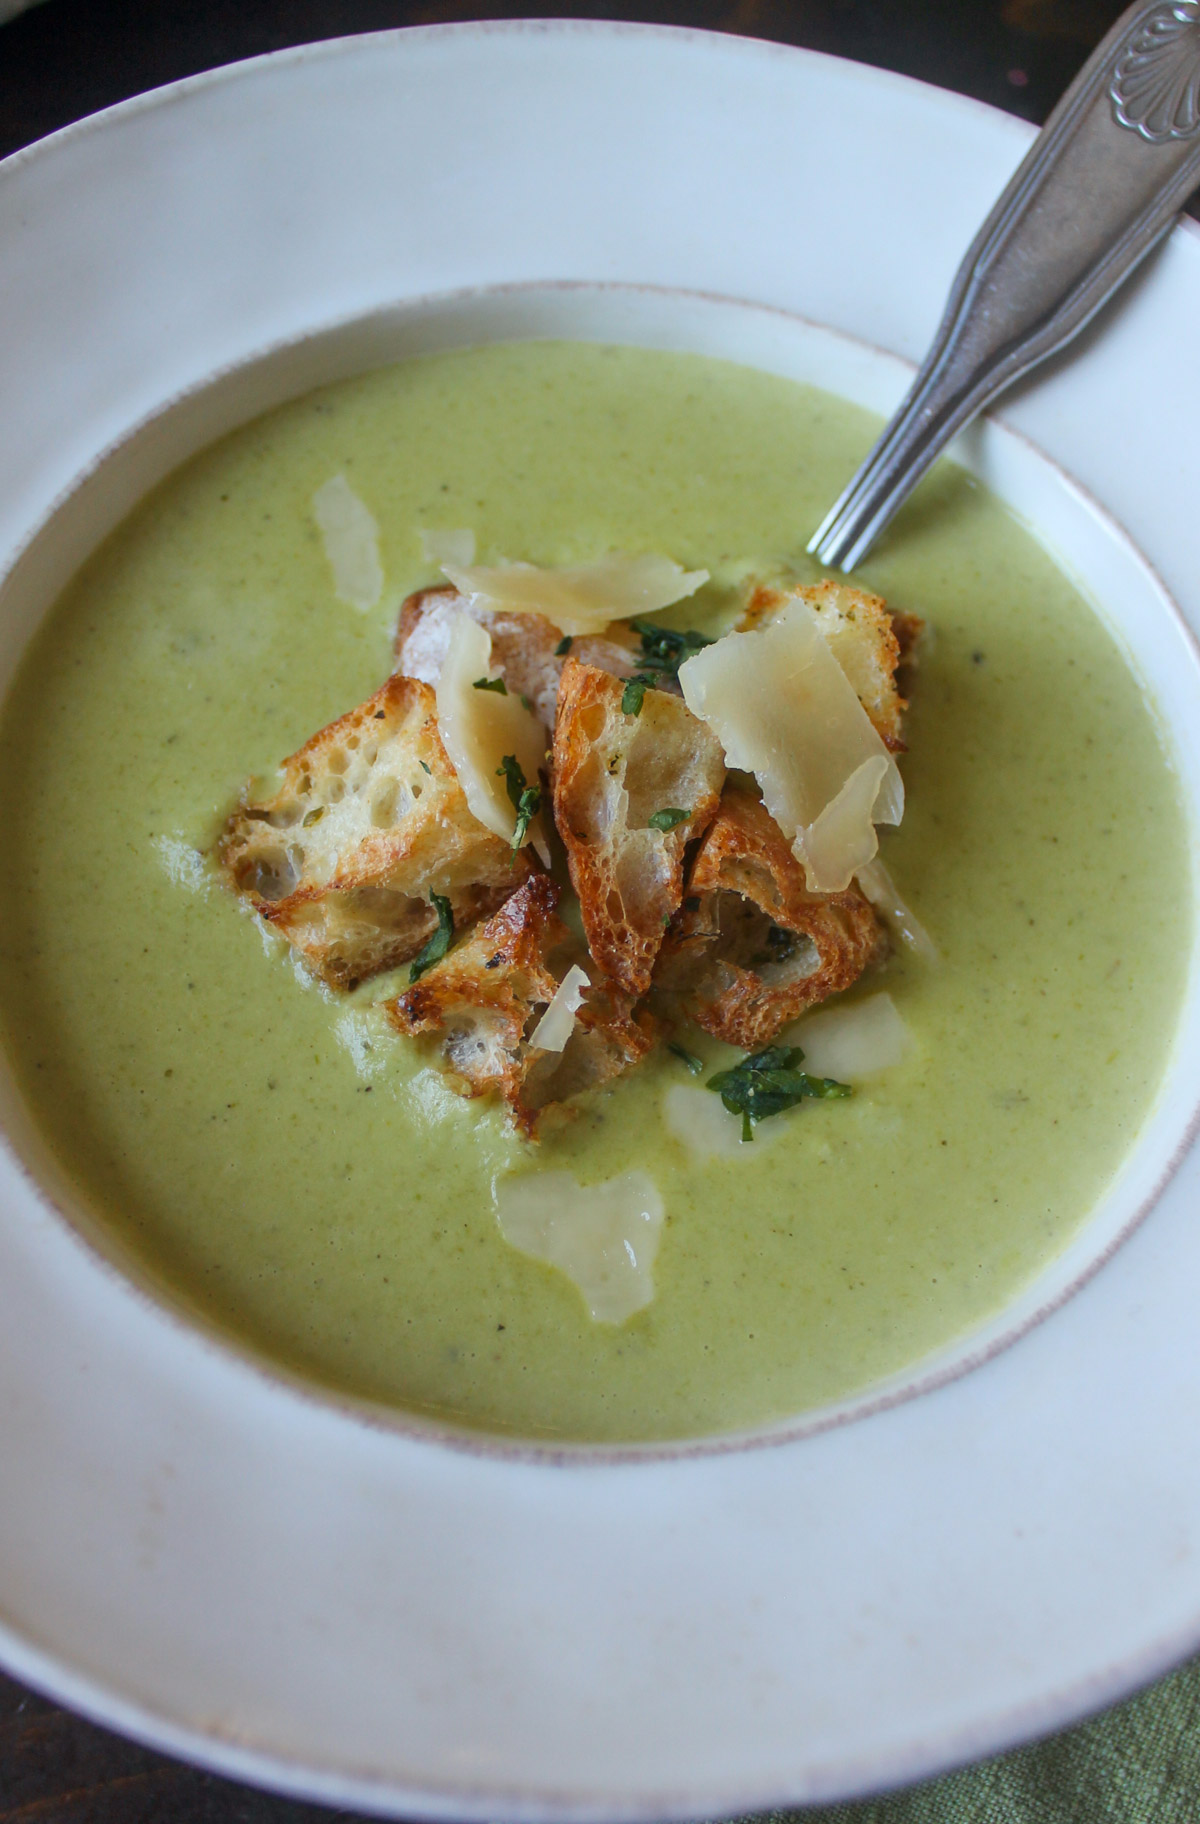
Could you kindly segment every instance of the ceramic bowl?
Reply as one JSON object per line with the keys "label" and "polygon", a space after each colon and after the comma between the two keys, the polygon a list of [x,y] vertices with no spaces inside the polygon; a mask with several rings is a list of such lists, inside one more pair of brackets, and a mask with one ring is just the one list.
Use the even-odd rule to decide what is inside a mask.
{"label": "ceramic bowl", "polygon": [[[1200,1388],[1192,1289],[1200,1264],[1193,1123],[1200,1068],[1200,995],[1194,966],[1167,1084],[1125,1166],[1075,1243],[987,1328],[885,1387],[767,1434],[672,1450],[540,1453],[348,1411],[210,1338],[144,1293],[99,1244],[4,1081],[0,1162],[0,1654],[13,1672],[113,1726],[222,1771],[348,1807],[456,1818],[665,1818],[845,1796],[920,1775],[1061,1724],[1161,1670],[1200,1640],[1200,1573],[1189,1547],[1200,1491],[1191,1437]],[[0,451],[0,682],[75,565],[165,470],[234,424],[314,384],[425,348],[529,333],[581,336],[717,353],[820,384],[884,413],[900,398],[963,246],[1025,148],[1029,130],[974,104],[854,65],[732,38],[567,22],[420,30],[311,47],[193,80],[82,123],[0,166],[6,334],[0,355],[8,434]],[[1185,228],[1081,352],[958,450],[1076,574],[1129,653],[1166,723],[1187,800],[1200,806],[1199,526],[1187,471],[1200,386],[1189,337],[1200,292],[1200,235]]]}

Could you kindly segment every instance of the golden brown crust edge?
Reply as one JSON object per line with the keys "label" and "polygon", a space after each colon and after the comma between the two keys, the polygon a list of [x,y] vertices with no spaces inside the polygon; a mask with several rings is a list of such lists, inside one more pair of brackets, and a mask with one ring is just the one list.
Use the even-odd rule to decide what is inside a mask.
{"label": "golden brown crust edge", "polygon": [[[677,697],[647,688],[638,716],[623,712],[621,680],[571,657],[564,667],[559,688],[553,755],[554,815],[578,898],[590,952],[604,974],[635,1000],[647,991],[665,928],[682,901],[685,849],[706,830],[717,810],[726,768],[719,742]],[[655,829],[649,822],[657,811],[683,810],[687,814],[672,830]]]}
{"label": "golden brown crust edge", "polygon": [[524,851],[518,854],[474,818],[438,735],[434,692],[422,682],[394,674],[367,701],[324,727],[283,763],[280,788],[272,798],[242,803],[229,819],[218,845],[218,858],[228,881],[266,922],[288,940],[312,970],[332,985],[344,988],[413,957],[437,927],[434,892],[449,900],[456,928],[491,912],[529,875],[533,864]]}
{"label": "golden brown crust edge", "polygon": [[562,1052],[539,1051],[528,1044],[529,1036],[574,957],[575,943],[556,912],[560,889],[547,875],[535,875],[480,927],[385,1009],[394,1028],[406,1035],[441,1034],[443,1061],[453,1087],[470,1098],[496,1092],[507,1102],[517,1128],[533,1139],[545,1114],[639,1063],[653,1044],[654,1024],[644,1012],[635,1013],[627,997],[602,980],[590,989],[577,1012],[574,1028]]}
{"label": "golden brown crust edge", "polygon": [[771,1041],[782,1027],[809,1008],[847,988],[887,952],[887,939],[869,903],[855,886],[828,896],[808,892],[803,872],[778,827],[760,802],[739,788],[727,787],[718,813],[700,847],[690,873],[685,901],[665,940],[656,984],[677,995],[685,1015],[713,1036],[752,1052]]}

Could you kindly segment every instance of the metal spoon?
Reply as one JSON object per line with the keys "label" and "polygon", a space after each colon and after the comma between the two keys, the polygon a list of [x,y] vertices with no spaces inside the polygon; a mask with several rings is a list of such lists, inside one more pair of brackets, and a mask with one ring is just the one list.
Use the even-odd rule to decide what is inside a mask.
{"label": "metal spoon", "polygon": [[1165,234],[1200,179],[1200,0],[1136,0],[1104,39],[1060,102],[977,235],[952,284],[941,325],[913,387],[874,449],[807,547],[825,564],[849,570],[858,562],[950,439],[1009,385],[1076,335]]}

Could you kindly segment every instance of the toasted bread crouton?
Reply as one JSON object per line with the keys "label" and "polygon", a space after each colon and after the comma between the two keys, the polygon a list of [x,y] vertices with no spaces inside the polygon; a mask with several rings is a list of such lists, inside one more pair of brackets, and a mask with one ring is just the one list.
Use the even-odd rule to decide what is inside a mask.
{"label": "toasted bread crouton", "polygon": [[911,663],[911,651],[923,624],[916,615],[892,615],[880,597],[846,584],[828,580],[816,585],[787,588],[762,583],[753,588],[738,626],[744,632],[773,618],[789,600],[799,597],[813,608],[821,631],[881,739],[891,752],[904,752],[902,717],[907,704],[896,689],[896,670],[902,662]]}
{"label": "toasted bread crouton", "polygon": [[[571,657],[564,667],[559,694],[553,754],[555,820],[565,847],[591,953],[604,973],[635,1000],[647,990],[665,928],[682,900],[686,845],[703,834],[716,812],[726,771],[719,742],[679,698],[648,688],[637,716],[623,713],[621,680]],[[654,827],[653,818],[687,813],[669,828]]]}
{"label": "toasted bread crouton", "polygon": [[718,813],[700,847],[690,873],[685,900],[666,937],[656,979],[658,986],[680,995],[684,1013],[713,1036],[752,1051],[764,1045],[801,1012],[851,985],[867,966],[886,955],[887,941],[870,905],[856,887],[824,896],[808,892],[803,869],[763,804],[741,788],[727,787]]}
{"label": "toasted bread crouton", "polygon": [[229,820],[219,846],[219,858],[231,882],[271,926],[287,938],[314,971],[332,985],[344,988],[414,956],[438,925],[431,894],[447,897],[457,929],[494,910],[525,878],[533,865],[523,851],[517,854],[473,817],[438,735],[434,692],[421,682],[394,675],[368,701],[322,730],[282,764],[282,786],[271,800],[242,804]]}
{"label": "toasted bread crouton", "polygon": [[528,1042],[579,947],[555,912],[559,890],[549,876],[536,874],[481,926],[386,1009],[392,1024],[403,1034],[443,1033],[443,1057],[452,1084],[465,1096],[499,1093],[508,1103],[518,1127],[532,1138],[542,1112],[606,1081],[640,1061],[653,1043],[649,1016],[632,1017],[631,1002],[604,982],[586,993],[563,1051],[540,1050]]}
{"label": "toasted bread crouton", "polygon": [[[557,692],[565,655],[557,651],[564,639],[558,628],[541,615],[501,611],[489,612],[475,606],[451,586],[418,591],[402,604],[394,643],[396,671],[436,686],[448,645],[453,615],[465,611],[488,630],[492,640],[492,664],[511,692],[526,699],[548,731],[554,728]],[[583,661],[624,679],[636,668],[636,638],[630,633],[624,643],[617,637],[596,635],[578,636],[570,642],[568,650]]]}

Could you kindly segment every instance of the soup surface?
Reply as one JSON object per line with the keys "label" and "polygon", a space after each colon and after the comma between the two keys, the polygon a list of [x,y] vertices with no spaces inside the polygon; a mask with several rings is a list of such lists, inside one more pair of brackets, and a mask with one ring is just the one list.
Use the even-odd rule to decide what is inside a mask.
{"label": "soup surface", "polygon": [[[195,1311],[293,1369],[351,1394],[524,1435],[616,1440],[692,1436],[790,1415],[894,1372],[993,1312],[1069,1239],[1127,1151],[1159,1084],[1186,965],[1191,909],[1184,821],[1151,711],[1109,634],[1033,539],[958,469],[933,476],[861,578],[931,625],[908,723],[907,814],[883,856],[942,954],[938,968],[898,955],[856,992],[887,987],[916,1042],[907,1059],[842,1101],[815,1103],[765,1124],[735,1158],[700,1159],[665,1129],[660,1100],[684,1067],[662,1051],[535,1149],[515,1138],[497,1109],[456,1097],[418,1046],[389,1034],[374,1006],[406,973],[337,997],[310,982],[216,879],[205,857],[240,788],[382,682],[399,600],[436,575],[422,557],[418,528],[473,527],[482,561],[574,562],[614,549],[661,552],[714,575],[704,592],[663,619],[716,631],[729,625],[744,575],[786,567],[814,579],[802,543],[875,434],[868,417],[812,389],[700,357],[555,343],[495,346],[425,358],[314,393],[232,435],[172,476],[94,557],[48,619],[26,658],[0,727],[9,834],[0,860],[0,1009],[14,1065],[36,1119],[112,1237]],[[572,1282],[505,1244],[493,1212],[492,1179],[540,1161],[593,1183],[636,1165],[654,1175],[667,1207],[653,1303],[621,1327],[593,1324]],[[343,472],[379,521],[386,590],[366,614],[339,602],[311,510],[314,490]],[[713,1064],[735,1054],[704,1039],[694,1045]]]}

